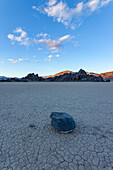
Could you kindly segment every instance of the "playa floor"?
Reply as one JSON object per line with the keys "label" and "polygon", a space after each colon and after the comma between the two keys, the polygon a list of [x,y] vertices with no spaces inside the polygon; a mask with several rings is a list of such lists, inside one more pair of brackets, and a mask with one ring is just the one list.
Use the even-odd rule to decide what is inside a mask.
{"label": "playa floor", "polygon": [[[74,82],[63,83],[49,82],[43,83],[0,83],[0,170],[61,170],[65,169],[76,170],[112,170],[113,166],[113,83],[102,83]],[[76,123],[76,127],[74,132],[67,134],[60,134],[53,130],[50,124],[50,114],[54,111],[66,112],[74,117]],[[29,127],[30,124],[34,124],[36,127]]]}

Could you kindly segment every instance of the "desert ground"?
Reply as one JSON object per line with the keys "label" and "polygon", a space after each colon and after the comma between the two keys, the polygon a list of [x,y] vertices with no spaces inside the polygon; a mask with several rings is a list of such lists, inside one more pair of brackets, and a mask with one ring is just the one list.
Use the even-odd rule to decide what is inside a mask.
{"label": "desert ground", "polygon": [[[61,170],[65,169],[76,170],[113,170],[113,82],[109,83],[75,82],[69,82],[59,83],[55,82],[35,83],[18,83],[0,83],[0,170]],[[66,134],[60,134],[53,130],[50,124],[50,113],[56,111],[65,112],[73,116],[76,123],[76,128],[72,133]],[[31,123],[35,125],[35,127],[30,127]]]}

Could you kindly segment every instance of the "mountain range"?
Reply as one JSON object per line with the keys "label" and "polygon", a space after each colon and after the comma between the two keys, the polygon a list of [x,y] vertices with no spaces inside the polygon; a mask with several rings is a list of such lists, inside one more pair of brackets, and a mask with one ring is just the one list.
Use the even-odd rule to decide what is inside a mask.
{"label": "mountain range", "polygon": [[[31,73],[26,76],[27,77],[19,78],[15,77],[13,78],[2,76],[0,76],[0,81],[25,81],[29,80],[34,81],[76,81],[77,79],[73,77],[75,76],[76,78],[77,74],[80,74],[80,71],[78,72],[73,72],[69,70],[65,70],[65,71],[60,72],[53,75],[46,76],[40,77],[39,77],[37,73],[36,75],[33,73]],[[84,81],[86,80],[84,78],[88,78],[86,81],[90,81],[90,77],[92,80],[92,76],[94,79],[94,77],[98,79],[98,77],[102,77],[104,81],[105,79],[105,81],[108,80],[113,81],[113,71],[109,72],[101,73],[100,74],[91,72],[85,72],[84,70],[80,69],[81,70],[84,71],[87,76],[81,77],[82,78],[78,80],[82,80],[84,79]]]}
{"label": "mountain range", "polygon": [[[93,75],[97,77],[100,76],[105,80],[110,79],[112,82],[113,80],[113,71],[109,72],[101,73],[100,74],[91,72],[85,72],[89,75]],[[66,73],[74,73],[74,72],[67,70],[65,71],[64,71],[57,73],[53,75],[45,76],[42,77],[44,78],[50,78],[62,75]]]}
{"label": "mountain range", "polygon": [[[11,79],[11,77],[0,76],[0,80],[6,80]],[[20,80],[22,78],[13,77],[13,79],[17,80],[18,78]]]}
{"label": "mountain range", "polygon": [[10,78],[4,76],[0,76],[0,80],[6,80]]}

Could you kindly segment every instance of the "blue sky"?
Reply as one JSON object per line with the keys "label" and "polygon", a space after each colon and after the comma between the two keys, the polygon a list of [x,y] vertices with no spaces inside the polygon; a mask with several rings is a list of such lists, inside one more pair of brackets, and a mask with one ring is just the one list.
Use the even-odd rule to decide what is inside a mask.
{"label": "blue sky", "polygon": [[14,76],[21,77],[26,75],[31,72],[38,73],[40,76],[54,74],[61,71],[68,70],[77,71],[81,68],[87,71],[92,72],[100,73],[102,72],[113,71],[113,18],[112,20],[113,12],[113,0],[90,0],[86,1],[64,0],[39,0],[0,0],[0,76]]}

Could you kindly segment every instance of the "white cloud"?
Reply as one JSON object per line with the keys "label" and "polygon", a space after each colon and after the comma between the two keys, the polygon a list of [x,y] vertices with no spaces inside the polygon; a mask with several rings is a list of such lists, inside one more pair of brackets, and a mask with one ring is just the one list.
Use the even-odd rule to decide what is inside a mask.
{"label": "white cloud", "polygon": [[39,8],[35,7],[37,6],[32,6],[32,9],[35,9],[36,11],[40,11]]}
{"label": "white cloud", "polygon": [[67,5],[68,4],[61,1],[58,3],[56,3],[58,1],[55,1],[55,3],[54,2],[52,6],[52,2],[49,0],[48,5],[43,9],[48,16],[51,17],[55,18],[57,21],[62,23],[67,26],[68,25],[70,24],[71,20],[81,14],[79,13],[82,13],[83,7],[83,2],[79,2],[76,6],[75,8],[69,8],[69,6]]}
{"label": "white cloud", "polygon": [[17,63],[18,61],[19,60],[11,59],[7,59],[12,63]]}
{"label": "white cloud", "polygon": [[96,10],[98,7],[99,9],[99,1],[101,0],[90,0],[87,4],[87,8],[88,6],[91,11],[92,12]]}
{"label": "white cloud", "polygon": [[39,33],[41,34],[37,34],[38,39],[40,37],[46,38],[45,37],[49,35],[46,33]]}
{"label": "white cloud", "polygon": [[82,12],[83,8],[83,2],[81,2],[77,4],[76,7],[73,11],[75,11],[75,13],[79,13]]}
{"label": "white cloud", "polygon": [[24,59],[19,59],[19,61],[24,61]]}
{"label": "white cloud", "polygon": [[50,62],[53,57],[53,55],[49,55],[48,58],[49,58],[48,61]]}
{"label": "white cloud", "polygon": [[54,4],[58,1],[56,0],[49,0],[48,5],[49,3],[49,7],[50,6],[56,5]]}
{"label": "white cloud", "polygon": [[102,8],[103,6],[108,4],[109,2],[113,1],[113,0],[102,0],[101,3]]}
{"label": "white cloud", "polygon": [[24,62],[22,61],[26,62],[29,60],[25,60],[21,58],[17,60],[13,59],[8,59],[10,62],[16,64],[14,63]]}
{"label": "white cloud", "polygon": [[38,56],[33,56],[34,58]]}
{"label": "white cloud", "polygon": [[8,37],[10,40],[14,40],[14,35],[10,34],[9,33]]}
{"label": "white cloud", "polygon": [[58,40],[45,39],[41,39],[39,40],[35,40],[36,43],[40,44],[40,43],[44,44],[51,50],[55,50],[62,47],[62,46]]}
{"label": "white cloud", "polygon": [[59,58],[60,56],[61,55],[57,55],[55,56]]}
{"label": "white cloud", "polygon": [[[12,32],[15,33],[13,34],[8,34],[7,38],[8,37],[11,41],[13,45],[16,42],[20,43],[19,44],[27,46],[31,44],[30,42],[31,40],[32,44],[34,43],[38,44],[42,44],[46,46],[49,50],[52,50],[52,52],[58,52],[59,49],[60,51],[64,49],[63,45],[64,41],[70,41],[73,37],[72,38],[69,34],[61,37],[58,39],[54,40],[53,41],[47,33],[43,33],[43,32],[36,35],[34,39],[31,36],[30,40],[28,36],[27,38],[27,33],[25,31],[24,32],[20,26],[19,28],[18,28]],[[37,49],[40,51],[44,49],[42,48],[40,48],[40,45]],[[15,35],[16,34],[20,34],[19,36]],[[16,62],[15,60],[14,62]]]}
{"label": "white cloud", "polygon": [[[32,9],[42,13],[44,13],[43,10],[43,6],[38,7],[34,6],[32,6]],[[36,16],[35,14],[34,16]]]}
{"label": "white cloud", "polygon": [[[22,45],[28,46],[29,44],[29,38],[27,37],[27,33],[25,31],[24,32],[20,26],[19,28],[15,28],[17,29],[12,32],[15,34],[10,34],[8,34],[8,38],[12,41],[14,42],[12,43],[18,42]],[[13,35],[16,34],[21,34],[19,36]]]}
{"label": "white cloud", "polygon": [[45,7],[43,6],[42,6],[38,8],[35,6],[31,7],[34,9],[41,12],[46,14],[50,17],[52,17],[57,20],[57,21],[62,23],[66,26],[70,25],[71,29],[75,29],[77,27],[81,25],[81,21],[80,21],[82,17],[86,15],[86,16],[99,9],[107,4],[113,0],[92,0],[84,1],[76,3],[75,7],[74,8],[70,8],[67,3],[60,0],[60,2],[57,0],[49,0],[48,3],[45,3]]}
{"label": "white cloud", "polygon": [[67,4],[62,2],[61,0],[60,2],[55,5],[51,6],[48,5],[48,6],[44,8],[45,13],[46,12],[48,16],[56,18],[58,22],[61,22],[65,24],[66,25],[68,25],[68,20],[70,20],[69,8],[68,8]]}
{"label": "white cloud", "polygon": [[32,9],[37,9],[37,7],[36,6],[32,6]]}
{"label": "white cloud", "polygon": [[66,35],[66,36],[61,37],[57,40],[48,39],[44,38],[46,39],[37,39],[39,40],[35,39],[34,38],[34,42],[38,44],[43,44],[51,50],[58,50],[58,49],[62,50],[63,48],[63,44],[62,46],[61,42],[67,40],[71,40],[72,37],[70,35]]}
{"label": "white cloud", "polygon": [[71,39],[70,35],[66,35],[60,38],[59,39],[60,42],[66,40],[70,40]]}

